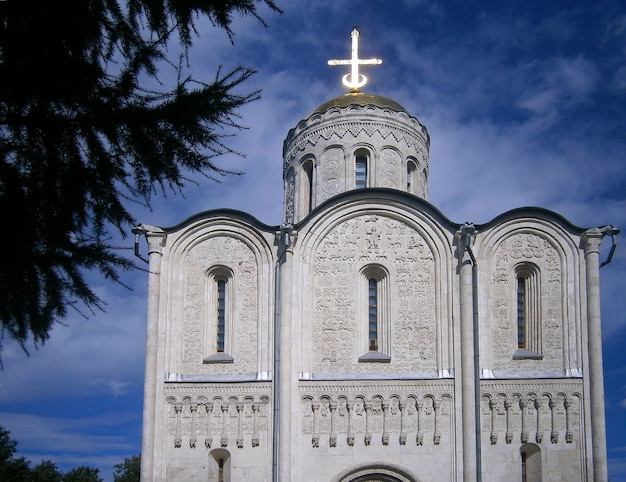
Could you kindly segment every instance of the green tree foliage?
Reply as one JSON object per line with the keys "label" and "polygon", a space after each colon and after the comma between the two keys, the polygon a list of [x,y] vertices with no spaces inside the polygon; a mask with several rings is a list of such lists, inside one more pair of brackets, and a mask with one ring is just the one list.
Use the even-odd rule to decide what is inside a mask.
{"label": "green tree foliage", "polygon": [[[23,457],[15,457],[17,446],[17,442],[10,438],[10,432],[0,426],[0,481],[23,482],[103,482],[103,480],[99,475],[99,469],[82,466],[72,469],[65,474],[62,473],[53,462],[47,460],[43,460],[31,469],[28,461]],[[126,459],[119,467],[122,467],[130,459]],[[134,480],[132,479],[122,479],[125,480]],[[128,467],[132,467],[131,463]]]}
{"label": "green tree foliage", "polygon": [[79,466],[67,472],[63,477],[63,482],[103,482],[103,479],[99,475],[99,469],[83,466]]}
{"label": "green tree foliage", "polygon": [[31,471],[31,478],[32,482],[63,482],[63,475],[54,463],[48,460],[42,460],[39,464],[33,467]]}
{"label": "green tree foliage", "polygon": [[[12,337],[25,349],[30,339],[35,347],[46,341],[53,323],[63,320],[71,306],[80,311],[102,309],[104,305],[83,276],[91,269],[119,283],[121,271],[133,268],[133,262],[121,254],[111,241],[114,230],[124,234],[135,222],[128,208],[131,201],[147,205],[156,191],[180,191],[193,173],[215,178],[230,172],[214,164],[216,157],[233,151],[225,144],[225,137],[240,129],[236,110],[259,97],[259,92],[239,93],[239,88],[255,71],[243,66],[227,72],[218,70],[212,82],[198,80],[187,74],[186,55],[200,27],[210,25],[224,30],[232,40],[232,15],[251,15],[260,20],[258,4],[264,4],[274,11],[280,11],[273,0],[198,0],[194,2],[166,0],[84,0],[72,2],[35,2],[24,0],[0,2],[0,222],[4,229],[0,241],[0,318],[2,335]],[[169,83],[161,70],[165,65],[177,70],[176,80]],[[180,45],[181,59],[168,59],[171,46]]]}
{"label": "green tree foliage", "polygon": [[140,455],[135,455],[125,459],[122,463],[115,465],[113,474],[114,482],[140,482],[140,470],[141,460]]}
{"label": "green tree foliage", "polygon": [[17,446],[17,442],[10,438],[10,432],[0,426],[0,481],[31,482],[30,477],[30,471],[29,462],[23,457],[16,458],[15,455]]}

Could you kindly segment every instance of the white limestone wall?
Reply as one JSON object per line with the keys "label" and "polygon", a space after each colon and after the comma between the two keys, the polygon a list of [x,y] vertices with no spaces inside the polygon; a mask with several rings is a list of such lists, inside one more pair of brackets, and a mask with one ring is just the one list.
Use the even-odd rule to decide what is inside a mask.
{"label": "white limestone wall", "polygon": [[412,480],[426,481],[439,479],[454,480],[455,454],[452,383],[448,381],[369,381],[361,379],[357,381],[301,382],[298,429],[301,433],[297,469],[293,474],[293,480],[341,480],[347,473],[368,467],[388,468],[397,473],[411,474]]}
{"label": "white limestone wall", "polygon": [[[528,471],[538,470],[542,481],[579,480],[594,480],[590,470],[591,448],[589,382],[584,369],[588,355],[586,348],[586,285],[581,237],[582,231],[546,210],[527,208],[503,215],[500,220],[478,228],[472,247],[478,263],[478,304],[480,343],[481,391],[481,437],[483,481],[498,481],[521,480],[521,451],[534,452],[538,454],[527,465]],[[525,264],[536,267],[537,272],[540,337],[531,357],[518,350],[517,341],[516,268]]]}
{"label": "white limestone wall", "polygon": [[271,458],[272,448],[271,425],[271,387],[270,383],[222,384],[209,383],[175,384],[165,386],[166,400],[165,416],[166,421],[161,438],[166,459],[164,466],[164,480],[184,480],[195,481],[218,480],[219,464],[222,459],[224,481],[262,481],[271,480],[268,462]]}
{"label": "white limestone wall", "polygon": [[[151,265],[150,269],[158,273],[160,281],[154,303],[159,307],[154,312],[158,346],[155,364],[147,364],[146,391],[153,394],[154,407],[148,407],[154,416],[151,438],[144,427],[144,452],[149,450],[151,468],[142,471],[142,480],[159,481],[184,480],[217,480],[220,462],[225,480],[271,480],[271,471],[268,462],[272,454],[271,393],[274,255],[272,249],[275,233],[259,223],[255,226],[244,216],[214,212],[200,216],[166,233],[162,243],[162,261],[158,267]],[[228,331],[228,357],[225,361],[216,351],[215,343],[209,335],[215,321],[208,316],[212,304],[210,271],[216,267],[227,269],[231,276]]]}
{"label": "white limestone wall", "polygon": [[[541,467],[542,481],[590,481],[586,466],[587,452],[587,431],[584,417],[583,382],[578,379],[550,379],[538,380],[527,379],[518,381],[504,380],[482,381],[481,412],[483,471],[483,482],[500,482],[521,480],[521,452],[528,449],[537,451]],[[527,467],[530,472],[533,465],[529,459]]]}
{"label": "white limestone wall", "polygon": [[[457,432],[452,368],[452,315],[450,311],[453,303],[452,234],[433,219],[434,214],[404,205],[393,196],[375,203],[356,194],[353,199],[347,200],[312,219],[306,228],[299,226],[294,250],[292,324],[296,366],[293,370],[299,378],[298,396],[292,398],[291,470],[290,480],[340,480],[352,471],[375,465],[388,468],[393,475],[407,474],[407,480],[455,480]],[[381,354],[390,356],[389,361],[367,361],[367,336],[360,332],[368,325],[359,315],[358,304],[367,302],[359,293],[361,270],[370,265],[380,266],[389,275],[387,344],[380,348]]]}

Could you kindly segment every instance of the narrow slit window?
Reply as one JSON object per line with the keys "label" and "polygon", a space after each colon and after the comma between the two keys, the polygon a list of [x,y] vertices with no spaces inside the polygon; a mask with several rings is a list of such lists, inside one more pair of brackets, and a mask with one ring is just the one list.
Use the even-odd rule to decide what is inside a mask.
{"label": "narrow slit window", "polygon": [[539,482],[543,480],[541,461],[541,450],[538,445],[529,443],[522,446],[520,455],[521,455],[520,465],[521,473],[521,482]]}
{"label": "narrow slit window", "polygon": [[417,166],[415,162],[411,160],[407,161],[407,192],[414,194],[418,193],[417,192]]}
{"label": "narrow slit window", "polygon": [[234,359],[232,355],[235,349],[234,326],[236,314],[233,305],[235,299],[234,292],[235,285],[232,270],[225,266],[214,266],[207,272],[206,296],[205,341],[205,355],[202,363],[233,363]]}
{"label": "narrow slit window", "polygon": [[224,459],[222,458],[221,457],[218,461],[218,482],[224,482]]}
{"label": "narrow slit window", "polygon": [[358,317],[360,321],[359,335],[359,348],[366,351],[357,359],[361,362],[390,363],[391,359],[391,329],[389,275],[388,271],[382,265],[368,265],[362,268],[359,284],[358,305]]}
{"label": "narrow slit window", "polygon": [[541,359],[542,345],[541,334],[542,330],[541,315],[541,289],[540,285],[541,277],[539,268],[535,265],[530,263],[522,263],[515,268],[515,279],[516,297],[514,313],[516,344],[517,351],[513,355],[513,359]]}
{"label": "narrow slit window", "polygon": [[355,188],[359,189],[367,187],[367,155],[360,152],[356,154],[355,163]]}
{"label": "narrow slit window", "polygon": [[313,162],[309,160],[303,166],[304,175],[305,179],[305,183],[304,200],[306,204],[305,212],[308,213],[313,209]]}
{"label": "narrow slit window", "polygon": [[218,279],[217,284],[217,352],[222,354],[225,350],[226,324],[226,281],[223,279]]}
{"label": "narrow slit window", "polygon": [[368,342],[370,351],[378,351],[378,283],[376,279],[370,278],[368,281]]}
{"label": "narrow slit window", "polygon": [[517,280],[517,340],[518,348],[526,348],[526,315],[526,279],[522,277],[518,277]]}

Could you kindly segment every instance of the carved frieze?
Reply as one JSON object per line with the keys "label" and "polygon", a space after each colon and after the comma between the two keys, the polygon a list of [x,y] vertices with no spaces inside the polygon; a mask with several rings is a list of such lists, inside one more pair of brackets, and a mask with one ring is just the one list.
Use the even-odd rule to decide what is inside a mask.
{"label": "carved frieze", "polygon": [[[579,435],[579,428],[583,422],[581,415],[582,398],[579,384],[574,383],[561,386],[557,384],[540,386],[539,384],[533,386],[528,382],[518,387],[511,386],[509,389],[501,391],[494,387],[498,391],[483,390],[481,402],[481,417],[482,433],[489,434],[492,445],[503,443],[509,444],[533,442],[537,443],[566,444],[572,443]],[[517,391],[520,387],[524,391]]]}
{"label": "carved frieze", "polygon": [[453,443],[452,436],[453,413],[454,407],[451,387],[444,384],[416,389],[415,385],[408,382],[404,384],[379,384],[369,387],[357,383],[352,385],[321,386],[305,385],[301,386],[301,408],[302,432],[310,438],[313,447],[326,446],[332,448],[339,446],[402,445],[448,445]]}
{"label": "carved frieze", "polygon": [[[303,132],[291,133],[285,142],[286,150],[284,154],[284,172],[301,155],[304,150],[314,148],[319,144],[324,145],[333,142],[344,143],[348,142],[348,137],[352,140],[359,138],[363,134],[365,138],[372,139],[376,138],[379,144],[386,144],[398,146],[420,159],[423,166],[428,170],[428,137],[424,128],[415,120],[404,128],[396,123],[381,119],[380,121],[370,120],[366,122],[353,119],[343,121],[334,119],[332,123],[323,122],[315,126],[311,126]],[[405,123],[408,119],[402,118],[400,122]]]}
{"label": "carved frieze", "polygon": [[210,448],[217,444],[222,447],[228,447],[231,442],[234,447],[242,448],[248,444],[252,447],[258,447],[262,440],[267,440],[267,435],[270,430],[271,416],[269,391],[271,386],[252,386],[245,390],[215,390],[209,385],[198,384],[190,391],[184,386],[167,386],[165,402],[166,430],[171,442],[175,448],[188,447],[193,450],[200,446]]}

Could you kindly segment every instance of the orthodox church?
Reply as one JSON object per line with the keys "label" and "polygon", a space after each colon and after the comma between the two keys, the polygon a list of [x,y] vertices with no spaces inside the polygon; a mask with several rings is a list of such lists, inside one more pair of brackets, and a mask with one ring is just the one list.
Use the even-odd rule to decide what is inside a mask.
{"label": "orthodox church", "polygon": [[[172,227],[136,226],[134,234],[146,236],[149,256],[148,309],[141,481],[325,481],[334,482],[521,481],[607,481],[599,280],[599,267],[611,260],[617,227],[579,228],[556,213],[540,208],[520,208],[501,214],[486,224],[454,223],[428,201],[429,133],[416,117],[392,99],[360,91],[366,81],[358,66],[380,63],[378,59],[363,60],[358,57],[358,30],[352,31],[352,59],[328,62],[352,68],[343,81],[350,91],[315,108],[288,132],[283,149],[284,206],[282,224],[270,227],[241,211],[217,210],[200,213]],[[608,258],[601,261],[600,246],[605,236],[613,241]]]}

